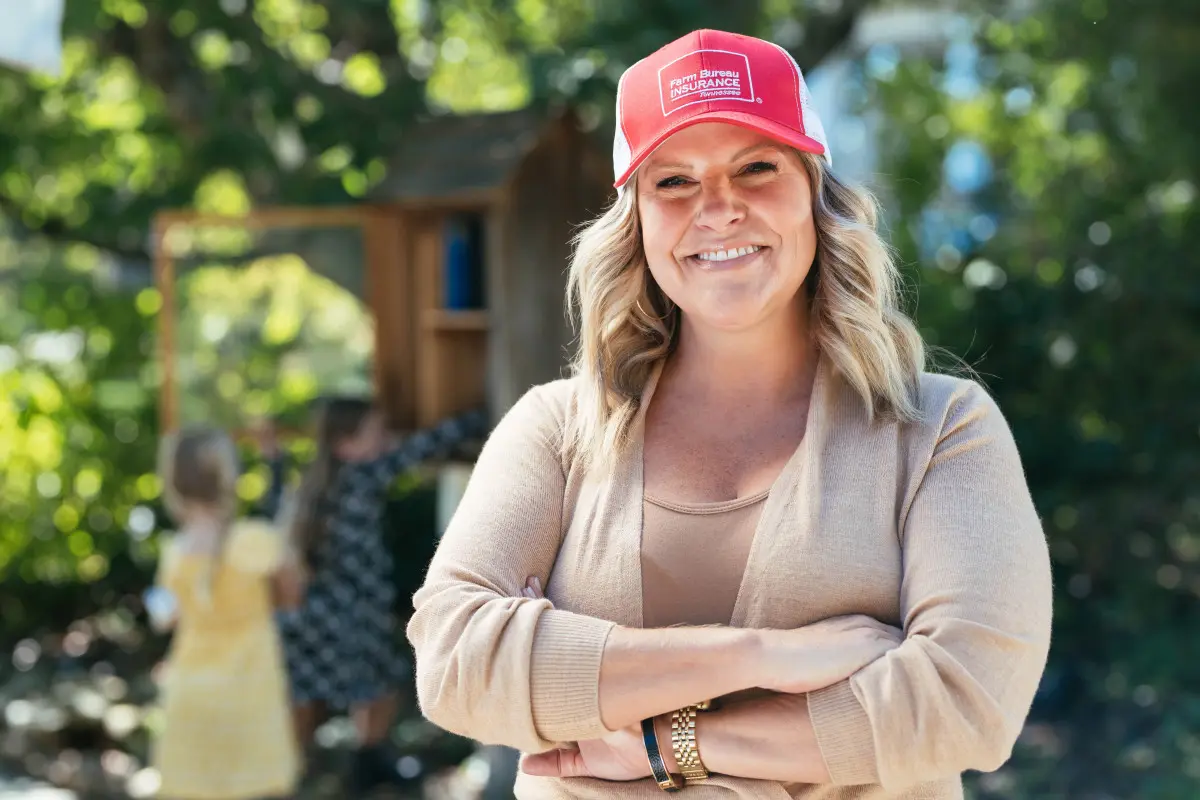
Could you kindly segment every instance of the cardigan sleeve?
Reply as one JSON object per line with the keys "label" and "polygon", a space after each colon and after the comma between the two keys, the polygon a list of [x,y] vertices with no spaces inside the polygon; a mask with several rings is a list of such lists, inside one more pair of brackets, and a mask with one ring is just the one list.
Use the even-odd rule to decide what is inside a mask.
{"label": "cardigan sleeve", "polygon": [[519,596],[530,575],[547,581],[561,542],[566,479],[561,451],[564,407],[562,383],[532,389],[506,414],[486,441],[462,498],[431,563],[424,585],[417,591],[407,633],[415,652],[418,699],[424,715],[440,727],[487,744],[503,744],[533,753],[550,749],[561,743],[601,737],[608,732],[601,721],[598,696],[600,661],[613,623],[553,608],[550,601]]}
{"label": "cardigan sleeve", "polygon": [[850,678],[808,695],[810,719],[832,780],[838,784],[881,784],[890,791],[971,770],[994,771],[1006,761],[1027,716],[1046,661],[1050,641],[1052,596],[1048,550],[1009,427],[994,402],[975,384],[963,382],[965,388],[950,404],[926,470],[901,517],[903,561],[901,600],[905,637],[901,645]]}

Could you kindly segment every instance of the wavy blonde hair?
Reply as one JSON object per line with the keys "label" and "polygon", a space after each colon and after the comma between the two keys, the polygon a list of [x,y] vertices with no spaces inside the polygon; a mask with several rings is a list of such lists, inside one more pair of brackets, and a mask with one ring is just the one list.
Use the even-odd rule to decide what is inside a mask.
{"label": "wavy blonde hair", "polygon": [[[679,311],[653,280],[645,259],[636,200],[636,173],[606,212],[577,235],[566,293],[579,340],[572,368],[580,383],[578,405],[564,443],[574,455],[590,465],[607,466],[624,448],[645,387],[656,366],[668,356],[677,340]],[[925,345],[915,325],[900,307],[902,282],[892,254],[877,232],[878,203],[870,192],[840,181],[819,157],[798,151],[808,174],[813,194],[813,215],[817,238],[816,260],[806,280],[811,326],[821,352],[864,401],[868,416],[905,421],[919,420],[917,388],[926,357]]]}

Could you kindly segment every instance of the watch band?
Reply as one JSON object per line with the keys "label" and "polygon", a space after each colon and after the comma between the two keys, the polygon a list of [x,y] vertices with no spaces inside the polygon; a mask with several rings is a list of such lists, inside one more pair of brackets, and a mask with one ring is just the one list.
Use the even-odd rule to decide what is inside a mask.
{"label": "watch band", "polygon": [[697,716],[700,706],[692,705],[674,711],[671,716],[671,732],[673,752],[681,773],[687,783],[706,781],[710,775],[701,759],[697,743],[696,727],[697,723]]}
{"label": "watch band", "polygon": [[683,784],[668,772],[659,745],[653,717],[641,721],[643,739],[650,767],[655,781],[663,791],[676,792],[682,788]]}

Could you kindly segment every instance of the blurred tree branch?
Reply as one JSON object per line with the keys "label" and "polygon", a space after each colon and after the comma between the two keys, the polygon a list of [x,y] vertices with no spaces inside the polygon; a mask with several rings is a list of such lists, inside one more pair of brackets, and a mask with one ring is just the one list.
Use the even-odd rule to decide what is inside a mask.
{"label": "blurred tree branch", "polygon": [[[0,212],[18,224],[56,241],[89,243],[126,259],[146,260],[149,220],[157,208],[195,205],[198,191],[215,171],[228,170],[241,178],[251,204],[354,202],[345,175],[388,160],[417,117],[427,112],[425,65],[411,62],[394,5],[387,0],[304,0],[299,7],[320,9],[317,23],[269,18],[269,7],[252,5],[239,12],[180,0],[144,5],[145,18],[124,19],[100,0],[80,0],[69,7],[65,38],[89,42],[86,58],[62,84],[27,83],[23,75],[0,74]],[[470,45],[492,55],[463,64],[453,79],[467,86],[487,74],[486,58],[507,58],[527,75],[529,102],[582,101],[610,108],[616,76],[606,71],[581,80],[568,79],[579,60],[601,51],[615,64],[627,65],[656,47],[696,27],[720,27],[770,38],[782,21],[800,25],[804,37],[790,49],[804,68],[810,69],[842,45],[873,0],[846,0],[815,10],[808,0],[767,4],[759,0],[631,0],[525,3],[508,0],[441,0],[407,28],[408,44],[434,57],[433,67],[447,67],[444,42],[467,31],[485,38]],[[346,63],[369,53],[382,77],[377,94],[352,91],[341,74]],[[137,81],[123,107],[114,107],[96,87],[127,66]],[[47,107],[77,108],[67,125],[45,112]],[[59,179],[83,169],[84,184]],[[74,187],[74,198],[55,195],[63,185]]]}
{"label": "blurred tree branch", "polygon": [[849,40],[861,15],[873,5],[879,4],[874,0],[842,0],[836,6],[836,10],[830,13],[813,15],[805,20],[803,41],[797,46],[789,50],[805,74],[821,64],[824,60]]}
{"label": "blurred tree branch", "polygon": [[128,247],[118,242],[116,237],[111,235],[101,235],[100,231],[83,230],[60,218],[51,217],[42,221],[36,226],[30,226],[22,220],[24,209],[0,192],[0,215],[13,229],[8,235],[15,234],[18,239],[28,237],[40,237],[65,244],[85,244],[106,252],[120,259],[148,264],[152,258],[148,248]]}

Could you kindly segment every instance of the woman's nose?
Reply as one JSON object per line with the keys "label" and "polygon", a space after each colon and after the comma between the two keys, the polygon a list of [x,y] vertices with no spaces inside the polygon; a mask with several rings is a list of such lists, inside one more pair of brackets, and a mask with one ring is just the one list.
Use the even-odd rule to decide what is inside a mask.
{"label": "woman's nose", "polygon": [[700,205],[697,211],[696,224],[712,230],[722,230],[742,220],[745,216],[745,205],[737,195],[730,181],[722,179],[702,182],[701,187]]}

